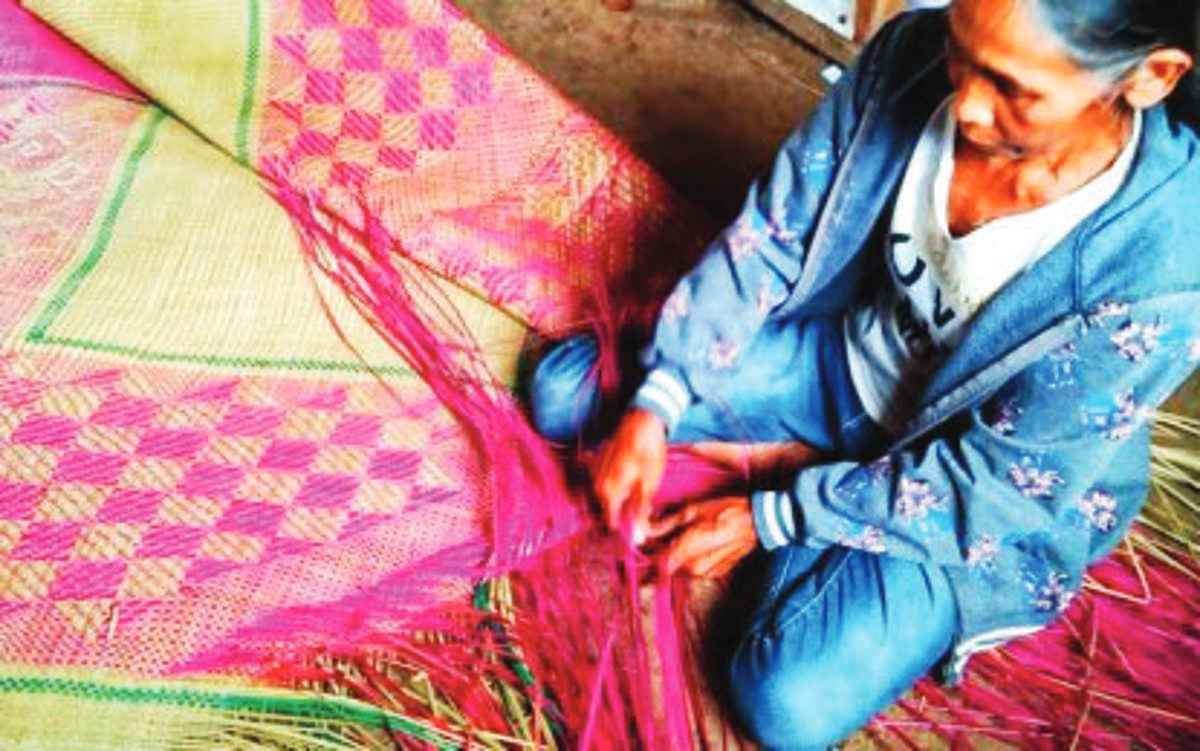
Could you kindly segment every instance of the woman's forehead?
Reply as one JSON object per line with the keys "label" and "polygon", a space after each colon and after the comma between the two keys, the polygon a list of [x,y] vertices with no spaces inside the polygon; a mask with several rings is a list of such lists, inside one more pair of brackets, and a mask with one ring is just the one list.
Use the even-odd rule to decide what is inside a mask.
{"label": "woman's forehead", "polygon": [[1029,0],[955,0],[949,11],[950,33],[955,44],[969,54],[975,63],[1031,86],[1056,86],[1064,79],[1086,74],[1072,59],[1058,40],[1042,23]]}

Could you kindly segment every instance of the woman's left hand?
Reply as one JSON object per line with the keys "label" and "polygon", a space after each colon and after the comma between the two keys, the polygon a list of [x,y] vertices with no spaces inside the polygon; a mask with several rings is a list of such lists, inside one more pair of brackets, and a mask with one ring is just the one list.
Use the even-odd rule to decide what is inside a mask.
{"label": "woman's left hand", "polygon": [[648,546],[665,543],[658,555],[660,571],[668,576],[681,572],[694,577],[716,578],[724,575],[757,546],[757,535],[754,528],[749,498],[742,496],[728,496],[692,502],[651,522],[651,537],[647,542]]}

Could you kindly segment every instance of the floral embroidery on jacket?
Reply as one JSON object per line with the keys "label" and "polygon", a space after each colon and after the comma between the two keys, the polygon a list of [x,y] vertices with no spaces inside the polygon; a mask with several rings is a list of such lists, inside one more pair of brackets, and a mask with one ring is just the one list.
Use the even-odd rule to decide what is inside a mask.
{"label": "floral embroidery on jacket", "polygon": [[769,223],[769,230],[772,237],[778,242],[790,245],[796,243],[799,239],[799,233],[791,229],[787,226],[786,222],[774,216]]}
{"label": "floral embroidery on jacket", "polygon": [[1076,593],[1067,588],[1068,575],[1059,571],[1052,571],[1039,580],[1027,581],[1026,585],[1032,596],[1032,604],[1038,611],[1059,614],[1065,612]]}
{"label": "floral embroidery on jacket", "polygon": [[881,483],[890,480],[894,473],[894,467],[890,456],[885,455],[864,466],[871,483]]}
{"label": "floral embroidery on jacket", "polygon": [[1101,532],[1108,532],[1115,528],[1117,521],[1116,510],[1117,504],[1116,499],[1112,494],[1100,489],[1093,489],[1077,501],[1076,508],[1083,517],[1087,524]]}
{"label": "floral embroidery on jacket", "polygon": [[1094,326],[1103,324],[1111,319],[1124,317],[1128,315],[1130,308],[1129,304],[1113,301],[1105,301],[1100,304],[1087,318],[1088,323]]}
{"label": "floral embroidery on jacket", "polygon": [[845,535],[840,535],[837,541],[839,545],[849,548],[857,549],[876,554],[885,554],[887,550],[883,531],[877,527],[866,526],[861,533],[853,537]]}
{"label": "floral embroidery on jacket", "polygon": [[673,323],[687,316],[690,310],[690,304],[691,298],[689,288],[685,285],[680,285],[674,290],[665,303],[662,310],[662,317],[664,321]]}
{"label": "floral embroidery on jacket", "polygon": [[708,354],[708,364],[714,370],[723,370],[731,368],[736,361],[740,348],[735,342],[719,341],[713,344]]}
{"label": "floral embroidery on jacket", "polygon": [[1016,431],[1016,420],[1023,414],[1023,410],[1016,404],[1016,400],[1012,398],[993,403],[985,418],[985,422],[994,430],[1002,436],[1012,436]]}
{"label": "floral embroidery on jacket", "polygon": [[1021,465],[1013,463],[1010,467],[1008,473],[1010,480],[1020,493],[1026,497],[1044,499],[1052,497],[1054,487],[1065,483],[1058,471],[1050,469],[1040,469],[1029,464]]}
{"label": "floral embroidery on jacket", "polygon": [[1132,388],[1114,395],[1113,402],[1115,408],[1105,411],[1093,410],[1085,413],[1085,420],[1092,426],[1101,432],[1104,438],[1111,441],[1122,441],[1128,439],[1149,415],[1150,411],[1137,403]]}
{"label": "floral embroidery on jacket", "polygon": [[781,290],[776,290],[771,280],[767,277],[763,282],[759,289],[757,297],[757,312],[761,315],[766,315],[773,308],[786,300],[786,294]]}
{"label": "floral embroidery on jacket", "polygon": [[802,153],[799,164],[799,171],[803,174],[807,174],[818,170],[823,171],[827,171],[831,163],[831,151],[826,148],[805,148]]}
{"label": "floral embroidery on jacket", "polygon": [[976,539],[968,549],[966,559],[967,566],[972,569],[987,570],[994,568],[996,560],[999,554],[999,544],[997,538],[989,534],[983,534]]}
{"label": "floral embroidery on jacket", "polygon": [[905,521],[922,520],[926,518],[931,510],[944,510],[948,508],[946,499],[933,493],[928,482],[921,480],[915,480],[902,476],[899,481],[898,497],[896,503],[896,513]]}
{"label": "floral embroidery on jacket", "polygon": [[1129,321],[1109,337],[1121,356],[1132,362],[1139,362],[1158,348],[1160,338],[1168,328],[1165,324],[1158,323],[1150,324],[1141,324]]}
{"label": "floral embroidery on jacket", "polygon": [[1041,379],[1049,389],[1059,389],[1075,385],[1077,383],[1076,376],[1076,366],[1080,358],[1077,342],[1069,342],[1050,353],[1048,357],[1049,363],[1049,373]]}
{"label": "floral embroidery on jacket", "polygon": [[762,232],[756,229],[749,220],[743,220],[735,224],[727,236],[727,241],[733,261],[738,262],[754,255],[764,243],[766,239]]}
{"label": "floral embroidery on jacket", "polygon": [[868,464],[861,465],[840,482],[835,490],[838,496],[847,502],[853,502],[873,492],[875,488],[888,485],[895,472],[890,456],[885,455]]}

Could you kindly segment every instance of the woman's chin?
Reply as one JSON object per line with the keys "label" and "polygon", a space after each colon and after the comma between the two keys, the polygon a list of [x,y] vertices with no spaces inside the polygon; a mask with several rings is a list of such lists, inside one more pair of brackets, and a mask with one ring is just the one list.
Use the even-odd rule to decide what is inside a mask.
{"label": "woman's chin", "polygon": [[1007,143],[997,137],[972,132],[961,127],[959,133],[960,143],[968,149],[986,157],[1001,157],[1013,159],[1020,158],[1026,153],[1024,149]]}

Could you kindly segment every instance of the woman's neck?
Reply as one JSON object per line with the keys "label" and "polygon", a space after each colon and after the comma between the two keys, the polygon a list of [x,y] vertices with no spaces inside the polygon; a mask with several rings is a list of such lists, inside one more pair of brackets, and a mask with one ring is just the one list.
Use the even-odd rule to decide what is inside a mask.
{"label": "woman's neck", "polygon": [[955,148],[955,170],[948,217],[952,234],[960,236],[994,219],[1039,208],[1080,188],[1112,166],[1126,145],[1132,132],[1133,110],[1122,109],[1109,113],[1111,117],[1092,122],[1081,122],[1076,133],[1043,149],[1018,155],[981,152],[961,137],[957,138]]}

